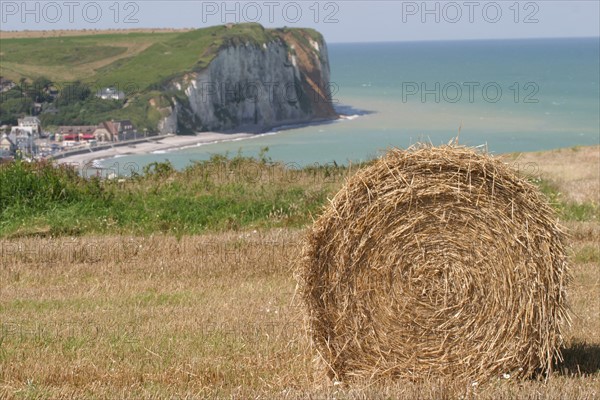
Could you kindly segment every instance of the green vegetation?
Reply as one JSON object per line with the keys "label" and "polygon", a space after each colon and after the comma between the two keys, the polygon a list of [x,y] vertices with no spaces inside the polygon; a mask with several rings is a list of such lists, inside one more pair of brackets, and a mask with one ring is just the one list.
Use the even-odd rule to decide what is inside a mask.
{"label": "green vegetation", "polygon": [[593,220],[598,221],[600,220],[600,205],[589,202],[583,203],[578,203],[564,199],[562,194],[559,190],[557,186],[548,180],[542,179],[535,179],[533,181],[548,198],[553,207],[559,215],[561,219],[568,221],[589,221]]}
{"label": "green vegetation", "polygon": [[115,62],[120,59],[132,57],[142,52],[149,46],[155,43],[168,41],[182,32],[172,32],[166,33],[141,33],[88,35],[63,37],[2,39],[2,54],[0,58],[0,65],[3,76],[17,82],[22,78],[32,81],[39,76],[45,76],[54,82],[59,83],[77,80],[89,82],[96,80],[94,76],[98,68]]}
{"label": "green vegetation", "polygon": [[34,103],[30,97],[24,96],[20,90],[16,89],[11,89],[11,90],[0,95],[0,124],[5,124],[16,125],[19,117],[30,113]]}
{"label": "green vegetation", "polygon": [[[227,398],[304,398],[475,399],[597,399],[600,373],[600,303],[594,294],[600,292],[599,220],[569,223],[567,243],[573,250],[570,265],[573,279],[567,288],[573,319],[564,333],[563,361],[556,360],[554,371],[541,379],[517,380],[500,375],[493,382],[462,386],[449,380],[427,379],[415,383],[401,380],[328,382],[324,365],[317,363],[304,324],[306,312],[298,295],[297,266],[303,255],[304,231],[295,228],[246,230],[252,227],[293,226],[301,220],[310,223],[310,211],[324,201],[322,193],[333,193],[353,171],[335,165],[291,171],[271,162],[264,153],[255,159],[217,157],[177,173],[169,163],[150,164],[141,175],[124,181],[83,180],[72,169],[41,164],[0,164],[0,399]],[[577,158],[557,157],[555,151],[538,156],[541,169],[550,164],[553,168],[538,185],[559,205],[562,197],[556,188],[575,167],[584,172],[598,170],[597,146],[582,150]],[[276,206],[278,201],[288,201],[285,209],[246,217],[246,226],[231,203],[218,210],[195,209],[195,213],[213,217],[211,226],[182,220],[194,211],[176,209],[175,204],[197,206],[217,197],[224,202],[242,199],[244,209]],[[578,186],[562,185],[565,199],[598,189],[596,175],[590,174],[578,179]],[[180,234],[182,229],[198,232],[227,226],[229,216],[232,228],[241,227],[245,232],[232,231],[190,235]],[[163,231],[176,234],[146,233],[163,223]],[[155,208],[171,202],[171,209]],[[70,234],[83,237],[55,237]],[[143,234],[130,237],[127,232]]]}
{"label": "green vegetation", "polygon": [[[170,106],[174,97],[184,109],[189,107],[187,98],[180,93],[173,90],[170,83],[188,73],[196,72],[206,68],[223,46],[242,45],[249,43],[259,46],[287,35],[308,46],[308,37],[322,41],[320,33],[310,29],[265,29],[259,24],[249,23],[230,26],[217,26],[184,32],[154,33],[104,34],[66,37],[2,39],[2,51],[0,55],[0,74],[20,84],[0,98],[0,120],[4,124],[16,124],[18,118],[31,113],[34,102],[42,103],[44,112],[41,116],[42,126],[75,125],[94,125],[109,119],[130,119],[139,130],[145,129],[154,132],[160,119],[165,116],[160,109]],[[111,101],[96,99],[95,94],[99,88],[113,87],[126,93],[127,101]],[[193,132],[200,125],[191,112],[183,112],[178,129],[180,133]],[[58,89],[61,94],[55,101],[49,94],[50,87]],[[225,110],[217,110],[223,120],[232,119]]]}
{"label": "green vegetation", "polygon": [[156,131],[157,125],[160,119],[166,116],[162,114],[160,110],[151,105],[151,100],[155,99],[155,103],[161,108],[163,103],[169,104],[167,99],[157,91],[151,91],[140,95],[131,100],[126,108],[122,108],[102,114],[97,115],[99,120],[107,120],[111,119],[118,120],[127,119],[131,120],[134,126],[141,132],[146,129],[150,132]]}
{"label": "green vegetation", "polygon": [[[88,179],[82,177],[75,169],[46,162],[31,164],[17,161],[0,166],[0,237],[39,235],[80,235],[96,233],[115,234],[149,234],[155,232],[171,233],[179,235],[262,227],[296,227],[308,224],[326,202],[339,188],[344,179],[352,173],[347,167],[334,165],[291,170],[281,164],[272,162],[263,152],[258,159],[215,155],[208,161],[197,162],[182,171],[175,170],[170,162],[148,164],[140,173],[126,179],[101,180],[95,177]],[[563,221],[597,221],[600,217],[598,206],[590,203],[579,204],[563,200],[556,188],[547,180],[535,180]],[[597,260],[598,253],[587,249],[577,256],[582,259]]]}
{"label": "green vegetation", "polygon": [[[156,43],[134,57],[123,59],[99,69],[95,80],[102,86],[112,86],[121,83],[121,88],[125,83],[141,91],[160,86],[174,78],[190,72],[201,70],[209,64],[222,46],[241,45],[248,43],[259,45],[275,40],[278,36],[276,31],[264,29],[260,24],[237,24],[230,28],[223,26],[216,26],[182,33],[174,37]],[[302,36],[301,30],[296,29],[294,38]]]}
{"label": "green vegetation", "polygon": [[147,234],[155,232],[186,234],[255,227],[294,227],[308,224],[348,171],[343,167],[308,168],[298,171],[287,170],[283,165],[270,162],[264,158],[256,160],[238,156],[230,159],[223,156],[214,156],[211,160],[197,163],[180,172],[174,170],[169,162],[151,164],[144,169],[144,174],[120,181],[82,178],[74,169],[64,166],[56,167],[49,163],[34,163],[14,162],[0,166],[0,236],[55,235],[78,235],[92,233],[124,233]]}
{"label": "green vegetation", "polygon": [[123,101],[109,100],[104,100],[96,97],[88,86],[79,82],[75,82],[66,86],[53,104],[57,109],[57,113],[48,113],[40,115],[43,126],[62,125],[95,125],[107,119],[104,115],[110,116],[111,111],[121,109],[123,105]]}
{"label": "green vegetation", "polygon": [[3,53],[5,53],[2,60],[6,62],[32,64],[44,66],[58,66],[66,64],[73,65],[84,64],[123,54],[127,48],[113,46],[93,44],[88,41],[83,41],[77,37],[71,38],[55,38],[41,39],[18,39],[11,40],[3,41]]}
{"label": "green vegetation", "polygon": [[[43,115],[42,120],[43,124],[54,125],[67,124],[75,122],[85,125],[89,124],[94,125],[111,119],[118,120],[129,119],[140,132],[145,129],[150,132],[156,132],[158,121],[167,115],[162,113],[157,107],[151,105],[151,99],[159,107],[170,106],[169,101],[159,91],[152,91],[138,95],[128,102],[127,107],[123,108],[123,101],[109,100],[102,100],[92,96],[88,98],[84,101],[68,108],[61,108],[61,112],[56,116],[48,115]],[[75,115],[66,114],[63,119],[59,121],[60,116],[72,111]]]}
{"label": "green vegetation", "polygon": [[182,33],[172,38],[158,41],[148,48],[135,56],[123,59],[98,69],[97,74],[93,79],[101,86],[115,86],[122,87],[127,86],[138,91],[144,91],[153,87],[160,86],[177,76],[206,67],[213,58],[222,42],[219,31],[223,31],[224,27],[214,27]]}
{"label": "green vegetation", "polygon": [[[45,111],[53,109],[53,112],[42,112],[39,116],[43,126],[48,130],[52,131],[51,127],[63,125],[95,125],[108,120],[131,120],[138,131],[155,132],[159,121],[167,115],[165,107],[172,106],[169,97],[176,97],[180,104],[188,105],[187,99],[179,93],[165,92],[154,90],[139,94],[127,101],[121,100],[104,100],[97,97],[90,86],[80,81],[75,81],[64,86],[56,100],[48,99],[47,88],[50,82],[47,78],[40,77],[30,86],[25,84],[18,86],[7,92],[0,98],[0,121],[4,124],[16,125],[19,117],[30,114],[34,102],[47,101],[42,105]],[[181,128],[184,131],[190,130]]]}
{"label": "green vegetation", "polygon": [[315,30],[302,29],[266,30],[259,23],[235,24],[230,28],[222,25],[185,32],[161,33],[106,34],[66,37],[2,39],[2,52],[0,58],[0,67],[4,76],[16,81],[22,78],[32,81],[41,76],[47,77],[54,82],[60,83],[70,80],[77,80],[100,87],[115,86],[123,90],[126,86],[140,92],[160,85],[174,77],[206,67],[214,57],[221,46],[251,43],[259,45],[275,40],[282,33],[292,32],[295,38],[302,38],[302,31],[314,38],[322,38]]}

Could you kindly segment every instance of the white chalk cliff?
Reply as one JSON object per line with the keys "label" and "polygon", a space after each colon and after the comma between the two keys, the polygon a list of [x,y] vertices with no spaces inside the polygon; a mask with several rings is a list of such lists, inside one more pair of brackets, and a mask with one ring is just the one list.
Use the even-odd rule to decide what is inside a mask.
{"label": "white chalk cliff", "polygon": [[330,69],[326,43],[321,39],[301,29],[293,32],[277,29],[270,40],[262,44],[250,41],[226,44],[221,47],[212,61],[201,71],[186,74],[170,82],[170,89],[185,93],[183,101],[172,98],[171,114],[158,125],[162,132],[184,129],[194,131],[245,131],[258,132],[267,131],[278,126],[303,123],[336,118],[330,95]]}

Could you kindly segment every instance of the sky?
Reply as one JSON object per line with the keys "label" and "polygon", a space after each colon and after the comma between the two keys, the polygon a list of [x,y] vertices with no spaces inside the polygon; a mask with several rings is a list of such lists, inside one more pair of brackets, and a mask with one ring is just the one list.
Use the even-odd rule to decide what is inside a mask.
{"label": "sky", "polygon": [[76,1],[72,0],[44,1],[0,0],[0,29],[8,30],[89,29],[131,28],[199,28],[233,22],[258,22],[267,27],[311,27],[321,32],[329,43],[399,41],[566,37],[600,37],[600,0],[572,1],[543,0],[539,1],[387,1],[259,1],[161,1],[155,0],[133,1]]}

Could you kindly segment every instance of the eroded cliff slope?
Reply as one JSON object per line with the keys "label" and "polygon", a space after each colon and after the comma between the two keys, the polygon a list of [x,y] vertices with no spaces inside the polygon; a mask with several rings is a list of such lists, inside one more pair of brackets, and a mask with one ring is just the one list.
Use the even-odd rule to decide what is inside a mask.
{"label": "eroded cliff slope", "polygon": [[331,100],[330,67],[326,43],[321,35],[311,29],[282,29],[268,30],[259,26],[254,28],[262,30],[259,39],[246,37],[232,37],[223,44],[207,67],[173,79],[169,84],[169,89],[179,95],[172,97],[171,113],[161,121],[159,128],[163,133],[188,131],[248,131],[257,132],[266,131],[278,126],[337,118]]}

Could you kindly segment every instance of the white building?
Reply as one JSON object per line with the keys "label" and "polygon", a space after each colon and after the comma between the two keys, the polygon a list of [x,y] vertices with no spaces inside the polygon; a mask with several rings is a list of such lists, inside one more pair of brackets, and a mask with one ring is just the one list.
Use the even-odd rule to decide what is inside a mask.
{"label": "white building", "polygon": [[32,130],[32,134],[36,136],[39,136],[41,131],[41,123],[38,117],[32,116],[26,116],[26,117],[18,119],[18,128],[31,128]]}
{"label": "white building", "polygon": [[32,127],[27,127],[15,126],[11,128],[10,135],[11,139],[13,139],[18,136],[24,136],[22,135],[33,136],[34,134],[34,128]]}
{"label": "white building", "polygon": [[35,142],[35,137],[32,127],[13,127],[8,137],[15,146],[17,150],[27,154],[34,154],[37,150]]}
{"label": "white building", "polygon": [[96,96],[102,99],[106,100],[110,99],[111,100],[121,100],[125,99],[125,96],[124,92],[118,90],[112,87],[109,87],[101,89],[96,93]]}
{"label": "white building", "polygon": [[16,149],[16,146],[9,136],[7,134],[3,134],[0,138],[0,157],[6,157],[13,156]]}

